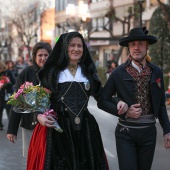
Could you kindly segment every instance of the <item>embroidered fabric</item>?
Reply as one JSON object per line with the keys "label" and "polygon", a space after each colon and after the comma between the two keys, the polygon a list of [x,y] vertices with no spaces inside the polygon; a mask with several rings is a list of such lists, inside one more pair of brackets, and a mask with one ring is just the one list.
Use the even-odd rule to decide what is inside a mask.
{"label": "embroidered fabric", "polygon": [[[71,123],[75,130],[80,130],[82,125],[83,112],[86,110],[88,101],[89,99],[89,91],[85,90],[85,86],[84,83],[74,82],[64,82],[66,83],[62,83],[62,88],[60,82],[58,86],[58,91],[59,93],[57,94],[59,98],[58,101],[60,104],[60,109],[64,115],[68,115],[71,121]],[[80,120],[81,121],[77,123],[75,122],[76,120],[74,119],[78,117]]]}
{"label": "embroidered fabric", "polygon": [[146,115],[152,113],[153,113],[152,106],[151,98],[150,81],[151,69],[147,64],[144,68],[140,73],[131,65],[129,65],[126,69],[127,71],[133,78],[136,83],[135,89],[135,93],[136,103],[140,103],[141,105],[142,111],[142,115]]}

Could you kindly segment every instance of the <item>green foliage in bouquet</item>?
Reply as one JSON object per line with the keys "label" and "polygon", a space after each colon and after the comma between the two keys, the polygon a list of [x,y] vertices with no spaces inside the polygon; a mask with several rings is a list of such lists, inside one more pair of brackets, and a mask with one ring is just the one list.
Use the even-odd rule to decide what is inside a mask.
{"label": "green foliage in bouquet", "polygon": [[27,82],[26,82],[22,85],[21,85],[17,92],[15,92],[12,96],[8,97],[10,98],[7,104],[14,106],[13,109],[16,113],[26,113],[39,112],[43,113],[44,116],[49,116],[54,120],[54,124],[53,125],[55,130],[61,133],[63,132],[57,121],[57,113],[52,109],[50,109],[50,101],[49,99],[51,95],[51,91],[45,88],[38,85],[34,86],[33,83]]}
{"label": "green foliage in bouquet", "polygon": [[44,112],[48,110],[50,106],[50,100],[49,100],[51,93],[52,92],[47,89],[38,85],[34,86],[32,83],[28,82],[27,82],[20,86],[20,87],[17,92],[15,92],[12,96],[8,97],[11,99],[6,103],[16,107],[14,108],[19,110],[16,112],[24,112],[22,111],[29,112],[36,112],[34,111]]}

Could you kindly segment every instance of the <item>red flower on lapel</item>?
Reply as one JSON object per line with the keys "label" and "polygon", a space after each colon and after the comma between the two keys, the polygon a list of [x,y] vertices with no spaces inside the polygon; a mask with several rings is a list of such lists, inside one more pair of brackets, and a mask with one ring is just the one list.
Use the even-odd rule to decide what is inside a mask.
{"label": "red flower on lapel", "polygon": [[157,81],[156,82],[159,88],[161,88],[161,79],[159,78],[155,80]]}

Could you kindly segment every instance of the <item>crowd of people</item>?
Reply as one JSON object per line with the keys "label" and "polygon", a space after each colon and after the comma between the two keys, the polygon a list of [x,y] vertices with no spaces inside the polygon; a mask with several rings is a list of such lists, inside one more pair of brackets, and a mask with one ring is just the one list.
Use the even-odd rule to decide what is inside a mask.
{"label": "crowd of people", "polygon": [[9,98],[9,96],[13,94],[14,90],[14,86],[18,77],[19,73],[23,70],[28,66],[28,63],[24,61],[24,58],[20,56],[19,56],[15,62],[11,60],[5,61],[7,62],[0,61],[0,75],[1,79],[5,76],[9,78],[9,82],[11,82],[6,84],[7,85],[0,85],[0,94],[1,98],[0,103],[0,130],[3,130],[3,126],[2,119],[3,110],[6,109],[7,116],[9,119],[10,109],[11,111],[11,106],[6,104],[6,103]]}
{"label": "crowd of people", "polygon": [[108,60],[106,65],[107,67],[107,72],[106,70],[105,74],[107,78],[108,79],[112,72],[118,65],[118,63],[113,59],[109,59],[111,60]]}
{"label": "crowd of people", "polygon": [[[127,48],[129,52],[126,62],[118,66],[116,62],[110,60],[108,72],[109,76],[104,88],[98,76],[96,66],[92,58],[82,35],[77,32],[63,33],[53,48],[47,43],[43,42],[37,42],[33,48],[31,65],[28,65],[21,56],[17,63],[9,61],[3,66],[0,62],[0,75],[5,75],[9,77],[11,84],[1,88],[0,94],[5,100],[5,89],[11,93],[18,90],[21,85],[27,81],[31,82],[35,85],[40,85],[51,91],[50,104],[50,111],[45,113],[36,112],[27,114],[21,113],[17,113],[13,108],[9,108],[10,112],[7,134],[8,141],[15,143],[19,126],[21,126],[23,131],[23,143],[24,149],[23,154],[27,159],[27,170],[54,170],[58,169],[65,170],[109,170],[109,167],[98,124],[93,114],[89,112],[88,107],[89,96],[93,96],[97,102],[99,108],[119,118],[115,132],[116,146],[120,170],[150,170],[152,165],[155,149],[157,132],[155,125],[157,117],[163,129],[163,133],[166,149],[170,148],[170,124],[165,103],[165,95],[163,78],[163,74],[160,68],[151,63],[147,53],[149,46],[157,42],[157,37],[148,35],[147,28],[134,28],[130,30],[128,37],[124,37],[119,40],[119,45]],[[62,133],[56,131],[54,124],[55,122],[50,113],[54,115],[63,131]],[[0,125],[1,130],[3,129],[2,120],[2,114],[0,111],[0,116],[1,120]],[[0,105],[1,111],[5,104],[0,100]]]}

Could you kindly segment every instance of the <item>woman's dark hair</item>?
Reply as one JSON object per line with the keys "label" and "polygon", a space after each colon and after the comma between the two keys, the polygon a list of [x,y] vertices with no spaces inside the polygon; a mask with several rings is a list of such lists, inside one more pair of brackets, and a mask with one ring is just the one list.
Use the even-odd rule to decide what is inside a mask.
{"label": "woman's dark hair", "polygon": [[32,56],[34,61],[38,50],[41,49],[46,49],[49,53],[50,54],[52,50],[51,45],[49,43],[43,42],[37,42],[34,46],[32,52]]}
{"label": "woman's dark hair", "polygon": [[15,64],[12,60],[7,60],[5,63],[7,67],[8,69],[9,67],[9,65],[11,62],[14,68]]}

